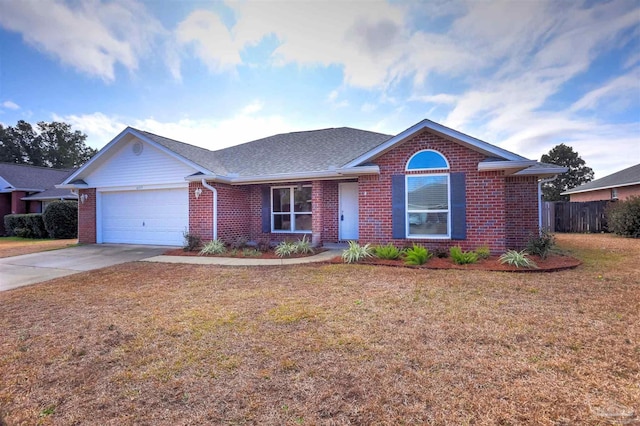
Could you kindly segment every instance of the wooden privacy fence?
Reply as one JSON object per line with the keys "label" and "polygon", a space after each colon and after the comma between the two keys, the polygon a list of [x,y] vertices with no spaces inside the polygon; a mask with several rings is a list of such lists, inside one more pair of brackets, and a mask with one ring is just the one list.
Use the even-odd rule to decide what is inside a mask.
{"label": "wooden privacy fence", "polygon": [[608,232],[605,211],[609,201],[605,200],[603,201],[577,202],[544,202],[542,208],[542,224],[543,229],[553,232],[582,233]]}

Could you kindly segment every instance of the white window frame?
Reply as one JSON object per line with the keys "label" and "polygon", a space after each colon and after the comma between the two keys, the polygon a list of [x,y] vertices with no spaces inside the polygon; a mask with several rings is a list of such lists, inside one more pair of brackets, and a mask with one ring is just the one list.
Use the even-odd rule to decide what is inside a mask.
{"label": "white window frame", "polygon": [[[436,150],[430,149],[423,149],[413,154],[406,163],[405,167],[405,171],[417,171],[440,170],[450,170],[450,165],[448,160],[443,154]],[[439,155],[444,159],[446,166],[445,168],[417,168],[409,169],[409,165],[414,157],[424,152],[433,152]]]}
{"label": "white window frame", "polygon": [[[407,239],[451,239],[451,194],[450,173],[430,173],[428,174],[409,174],[405,176],[405,234]],[[409,211],[408,205],[409,203],[409,179],[413,178],[430,177],[440,177],[445,176],[447,180],[447,201],[448,209],[424,210],[415,210]],[[447,213],[447,234],[410,234],[410,229],[409,214],[424,213],[424,214],[435,213]]]}
{"label": "white window frame", "polygon": [[[270,207],[271,233],[305,234],[311,234],[313,230],[295,230],[295,218],[296,214],[307,214],[313,217],[313,204],[310,212],[295,212],[295,192],[299,185],[286,185],[284,186],[274,186],[270,188]],[[290,217],[290,229],[286,230],[274,229],[275,222],[274,219],[276,214],[280,216],[285,216],[287,212],[274,212],[273,207],[274,196],[273,192],[277,189],[290,189],[290,205],[291,211],[288,213]],[[312,185],[302,185],[302,188],[312,188]]]}

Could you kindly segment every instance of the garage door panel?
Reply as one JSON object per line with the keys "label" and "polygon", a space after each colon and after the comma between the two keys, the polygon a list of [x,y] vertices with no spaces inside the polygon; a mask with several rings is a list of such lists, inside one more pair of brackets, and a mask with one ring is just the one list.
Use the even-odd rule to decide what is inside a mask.
{"label": "garage door panel", "polygon": [[121,243],[171,245],[181,246],[183,242],[183,234],[188,228],[188,194],[187,189],[168,189],[166,190],[108,192],[102,192],[101,210],[102,214],[102,242],[107,243]]}

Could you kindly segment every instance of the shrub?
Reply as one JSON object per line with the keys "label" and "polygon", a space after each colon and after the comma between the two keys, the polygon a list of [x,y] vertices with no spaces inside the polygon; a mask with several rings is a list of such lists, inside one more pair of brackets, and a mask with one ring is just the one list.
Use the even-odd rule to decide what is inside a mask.
{"label": "shrub", "polygon": [[231,248],[240,250],[241,249],[245,248],[247,246],[248,240],[244,237],[238,237],[230,244]]}
{"label": "shrub", "polygon": [[378,258],[383,259],[394,260],[398,259],[401,255],[403,251],[394,246],[394,245],[390,243],[384,246],[379,246],[375,247],[373,251]]}
{"label": "shrub", "polygon": [[357,242],[353,241],[349,241],[349,248],[343,251],[342,258],[345,263],[355,263],[363,260],[367,258],[372,257],[372,250],[369,243],[361,247]]}
{"label": "shrub", "polygon": [[287,241],[282,241],[276,246],[275,250],[275,254],[279,257],[288,257],[295,253],[295,246],[293,242]]}
{"label": "shrub", "polygon": [[447,249],[438,247],[433,252],[437,258],[448,258],[449,256],[449,252]]}
{"label": "shrub", "polygon": [[535,262],[527,257],[527,254],[524,250],[519,252],[515,250],[510,250],[500,256],[499,261],[503,264],[507,264],[521,268],[538,268]]}
{"label": "shrub", "polygon": [[223,241],[219,239],[211,241],[204,245],[204,247],[200,250],[199,255],[211,255],[222,254],[226,252],[226,247]]}
{"label": "shrub", "polygon": [[306,235],[304,235],[302,239],[297,241],[293,243],[294,248],[294,252],[300,254],[307,254],[312,253],[315,251],[314,250],[311,246],[311,242],[308,240]]}
{"label": "shrub", "polygon": [[465,264],[469,264],[477,262],[478,258],[477,252],[469,251],[463,251],[459,246],[455,246],[450,248],[450,254],[455,263],[460,265]]}
{"label": "shrub", "polygon": [[627,237],[640,238],[640,196],[632,196],[623,201],[619,201],[609,204],[605,212],[608,224],[608,230],[616,234]]}
{"label": "shrub", "polygon": [[184,239],[183,250],[186,251],[195,251],[199,249],[202,245],[202,241],[200,237],[196,235],[192,234],[188,232],[184,232],[183,235]]}
{"label": "shrub", "polygon": [[486,246],[481,246],[475,250],[476,255],[477,253],[478,259],[482,260],[487,259],[490,257],[490,249]]}
{"label": "shrub", "polygon": [[259,251],[263,252],[267,252],[271,248],[270,241],[268,238],[260,238],[256,243],[256,247]]}
{"label": "shrub", "polygon": [[45,227],[42,214],[35,213],[33,214],[18,214],[6,215],[4,218],[4,224],[7,235],[12,236],[13,235],[24,238],[47,238],[48,234]]}
{"label": "shrub", "polygon": [[78,205],[77,201],[62,200],[60,201],[54,201],[48,204],[42,216],[46,230],[51,238],[60,239],[77,238],[78,224]]}
{"label": "shrub", "polygon": [[254,248],[244,248],[242,251],[242,255],[245,257],[254,257],[261,256],[262,253],[258,250]]}
{"label": "shrub", "polygon": [[421,265],[425,263],[432,255],[428,250],[428,249],[420,245],[414,244],[413,246],[405,251],[405,264],[412,265]]}
{"label": "shrub", "polygon": [[555,246],[555,236],[551,233],[545,230],[541,230],[537,236],[532,236],[529,240],[527,244],[527,252],[533,255],[539,256],[543,259],[545,259]]}

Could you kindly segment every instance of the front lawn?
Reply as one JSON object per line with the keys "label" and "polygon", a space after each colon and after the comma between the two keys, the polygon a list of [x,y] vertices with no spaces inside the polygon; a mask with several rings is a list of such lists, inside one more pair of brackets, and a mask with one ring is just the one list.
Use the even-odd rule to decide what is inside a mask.
{"label": "front lawn", "polygon": [[9,257],[26,254],[36,253],[38,252],[52,250],[69,247],[77,244],[77,239],[63,239],[59,240],[49,239],[32,239],[16,237],[0,237],[0,258]]}
{"label": "front lawn", "polygon": [[450,270],[422,270],[362,265],[309,265],[285,267],[239,268],[136,262],[62,278],[46,283],[0,293],[0,414],[8,424],[133,424],[166,425],[209,424],[475,424],[596,425],[637,422],[640,406],[640,242],[608,235],[559,235],[558,242],[585,262],[580,268],[560,272],[535,274]]}

